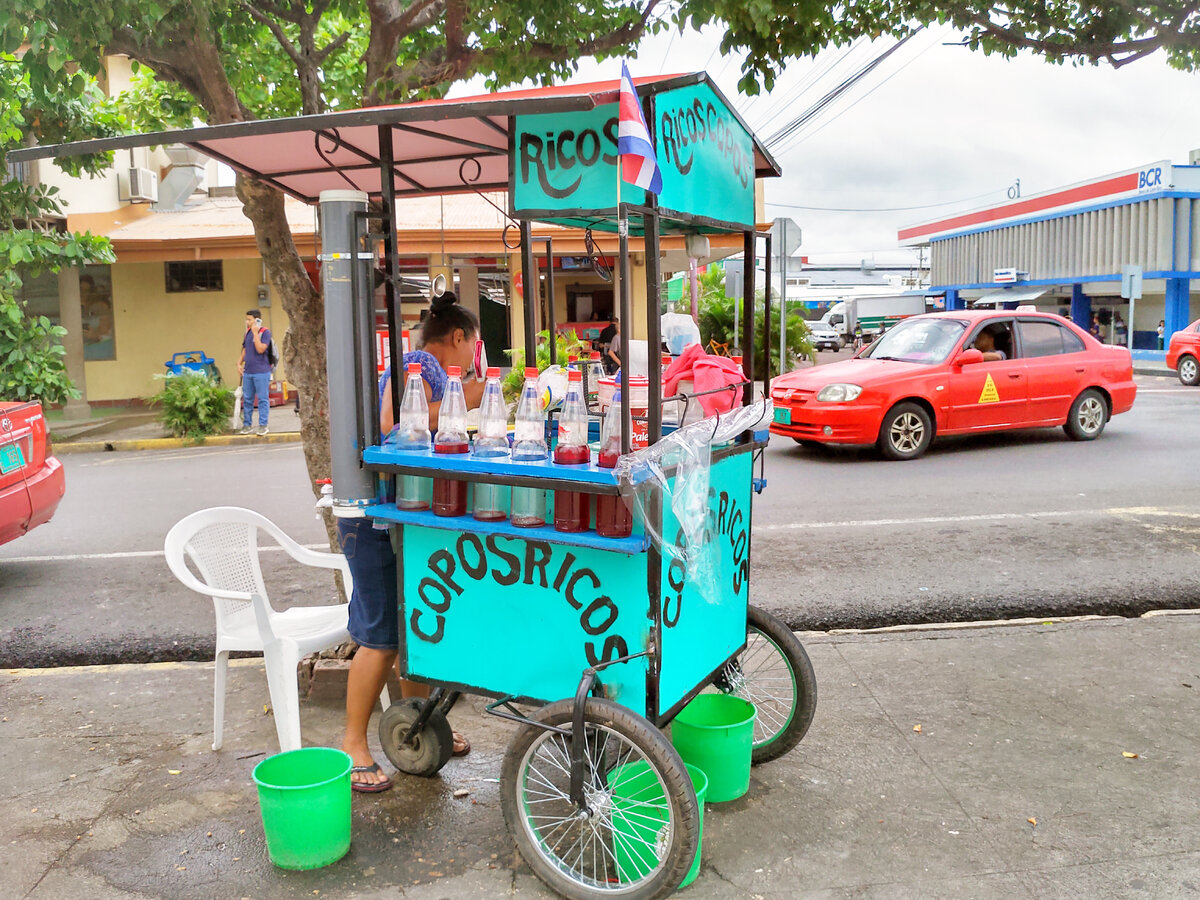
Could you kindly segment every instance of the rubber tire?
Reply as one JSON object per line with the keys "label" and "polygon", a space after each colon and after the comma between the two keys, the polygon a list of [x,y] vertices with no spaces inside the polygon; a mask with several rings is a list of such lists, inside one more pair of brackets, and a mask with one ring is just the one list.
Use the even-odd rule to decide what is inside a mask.
{"label": "rubber tire", "polygon": [[395,701],[381,715],[378,727],[378,735],[383,750],[389,760],[398,770],[407,774],[424,777],[434,776],[451,758],[453,750],[453,733],[449,723],[442,711],[434,710],[422,730],[415,735],[412,747],[401,745],[400,741],[419,714],[424,700],[417,698],[409,698]]}
{"label": "rubber tire", "polygon": [[[1194,355],[1186,354],[1180,358],[1177,364],[1177,373],[1181,384],[1188,386],[1194,386],[1200,383],[1200,363]],[[1185,377],[1185,364],[1190,372],[1190,377]]]}
{"label": "rubber tire", "polygon": [[[640,749],[662,777],[675,808],[679,810],[681,826],[674,829],[672,847],[668,853],[668,863],[648,882],[640,888],[621,895],[622,900],[656,900],[673,894],[690,869],[699,841],[699,810],[694,788],[681,758],[665,735],[644,718],[612,701],[589,697],[585,702],[584,721],[602,724],[613,729]],[[506,825],[521,855],[537,877],[558,894],[570,900],[599,900],[613,895],[612,891],[597,891],[567,877],[564,872],[543,856],[526,830],[520,793],[521,771],[525,755],[544,729],[531,725],[519,730],[505,753],[500,774],[501,805]],[[571,727],[574,700],[560,700],[536,711],[530,716],[532,720],[549,725]]]}
{"label": "rubber tire", "polygon": [[[917,403],[909,402],[902,402],[891,408],[883,418],[877,441],[877,448],[886,459],[901,461],[916,459],[925,453],[932,442],[933,434],[933,422],[927,411]],[[896,448],[889,437],[893,422],[904,415],[916,415],[924,428],[924,435],[917,448],[906,452]]]}
{"label": "rubber tire", "polygon": [[[1063,427],[1068,437],[1076,441],[1087,441],[1096,439],[1103,431],[1109,417],[1107,402],[1101,393],[1093,388],[1088,388],[1079,395],[1072,404],[1066,422]],[[1099,425],[1095,430],[1089,433],[1079,422],[1079,418],[1082,406],[1089,401],[1097,401],[1103,411]]]}
{"label": "rubber tire", "polygon": [[[757,765],[776,759],[792,750],[803,738],[811,725],[816,709],[818,692],[815,674],[810,660],[800,641],[781,619],[751,604],[748,608],[747,635],[755,631],[767,638],[787,664],[793,678],[795,703],[789,720],[785,728],[769,740],[752,746],[752,764]],[[722,691],[720,676],[714,683]]]}

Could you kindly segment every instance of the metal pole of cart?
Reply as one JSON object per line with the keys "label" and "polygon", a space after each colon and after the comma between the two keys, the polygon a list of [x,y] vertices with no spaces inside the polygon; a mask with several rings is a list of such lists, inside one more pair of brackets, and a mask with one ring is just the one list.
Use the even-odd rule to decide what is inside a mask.
{"label": "metal pole of cart", "polygon": [[648,441],[652,446],[661,438],[662,394],[660,283],[660,232],[658,215],[651,205],[651,211],[643,213],[643,242],[646,263],[648,370],[649,383],[648,426]]}
{"label": "metal pole of cart", "polygon": [[[756,257],[757,240],[754,230],[747,230],[744,234],[744,287],[742,333],[743,374],[750,384],[750,389],[743,393],[743,405],[748,406],[753,402],[754,316]],[[769,336],[764,335],[764,345],[769,344]]]}
{"label": "metal pole of cart", "polygon": [[[786,339],[787,317],[786,313],[788,268],[787,245],[787,227],[788,223],[786,219],[780,221],[780,231],[779,252],[781,287],[780,294],[780,373],[784,374],[790,371],[786,350]],[[769,342],[769,336],[765,338]]]}
{"label": "metal pole of cart", "polygon": [[[368,195],[360,191],[335,190],[322,192],[319,198],[320,208],[322,294],[324,298],[329,402],[330,447],[334,516],[350,517],[362,515],[362,508],[374,498],[373,476],[362,467],[357,438],[361,413],[356,392],[356,366],[354,325],[352,279],[369,284],[370,274],[367,264],[372,254],[363,253],[352,239],[355,213],[366,212]],[[365,272],[353,273],[352,267],[366,268]]]}
{"label": "metal pole of cart", "polygon": [[632,310],[629,281],[628,214],[627,204],[619,202],[618,209],[619,257],[618,264],[619,286],[619,320],[621,332],[621,383],[619,387],[621,394],[621,407],[622,427],[621,450],[622,454],[628,454],[631,449],[632,423],[631,414],[631,399],[629,385],[631,356],[628,349],[631,340]]}
{"label": "metal pole of cart", "polygon": [[525,353],[526,366],[536,366],[536,345],[537,325],[536,321],[540,283],[533,254],[531,225],[529,220],[522,219],[520,223],[521,259],[524,298],[523,310]]}
{"label": "metal pole of cart", "polygon": [[768,232],[763,235],[765,239],[764,257],[765,271],[764,338],[765,375],[764,386],[764,392],[769,394],[771,377],[770,346],[772,271],[772,234]]}
{"label": "metal pole of cart", "polygon": [[[401,322],[397,306],[397,288],[400,283],[397,236],[395,189],[393,170],[394,154],[392,129],[386,125],[378,128],[380,153],[381,199],[383,216],[384,252],[386,267],[385,294],[388,328],[388,342],[392,371],[390,390],[392,406],[397,413],[400,409],[401,381],[403,376]],[[374,312],[372,299],[371,305],[371,320],[373,324]]]}

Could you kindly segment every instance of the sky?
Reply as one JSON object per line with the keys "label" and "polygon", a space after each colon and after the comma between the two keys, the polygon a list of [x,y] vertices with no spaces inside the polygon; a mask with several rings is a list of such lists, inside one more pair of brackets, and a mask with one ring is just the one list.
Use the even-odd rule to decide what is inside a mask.
{"label": "sky", "polygon": [[[897,248],[896,231],[902,227],[1006,201],[1010,188],[1026,196],[1159,160],[1187,164],[1189,151],[1200,147],[1200,75],[1171,70],[1161,52],[1116,71],[1107,66],[1054,66],[1026,53],[1011,61],[944,44],[959,39],[959,33],[938,26],[917,35],[791,138],[771,148],[784,176],[766,181],[767,218],[789,217],[801,227],[802,243],[797,253],[821,262],[909,261],[913,252]],[[719,31],[708,27],[703,32],[667,33],[647,38],[628,59],[633,76],[679,73],[705,68],[762,141],[805,111],[836,84],[895,42],[886,40],[833,49],[788,65],[770,94],[754,98],[739,96],[740,59],[719,55]],[[576,81],[617,78],[621,62],[582,59]],[[460,96],[480,91],[481,83],[471,81],[451,93]]]}

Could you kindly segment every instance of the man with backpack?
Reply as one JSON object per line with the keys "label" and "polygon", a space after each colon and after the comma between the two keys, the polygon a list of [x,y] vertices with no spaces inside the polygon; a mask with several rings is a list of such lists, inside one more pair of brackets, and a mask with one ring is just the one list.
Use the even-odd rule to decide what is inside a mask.
{"label": "man with backpack", "polygon": [[272,369],[277,360],[272,358],[274,354],[273,342],[270,330],[263,327],[260,309],[251,309],[246,312],[246,329],[243,339],[243,347],[238,369],[242,376],[242,406],[243,426],[239,434],[249,434],[255,431],[252,426],[252,415],[254,404],[257,398],[259,410],[257,435],[263,436],[268,433],[268,421],[270,404],[269,393]]}

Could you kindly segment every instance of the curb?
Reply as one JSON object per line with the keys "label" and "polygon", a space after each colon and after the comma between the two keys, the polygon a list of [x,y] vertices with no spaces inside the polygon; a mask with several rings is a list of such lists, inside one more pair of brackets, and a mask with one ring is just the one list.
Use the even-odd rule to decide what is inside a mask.
{"label": "curb", "polygon": [[181,438],[159,438],[59,443],[53,445],[54,455],[76,453],[149,450],[219,447],[269,443],[299,443],[302,439],[300,432],[281,432],[264,436],[252,435],[222,435],[210,436],[200,441],[186,441]]}

